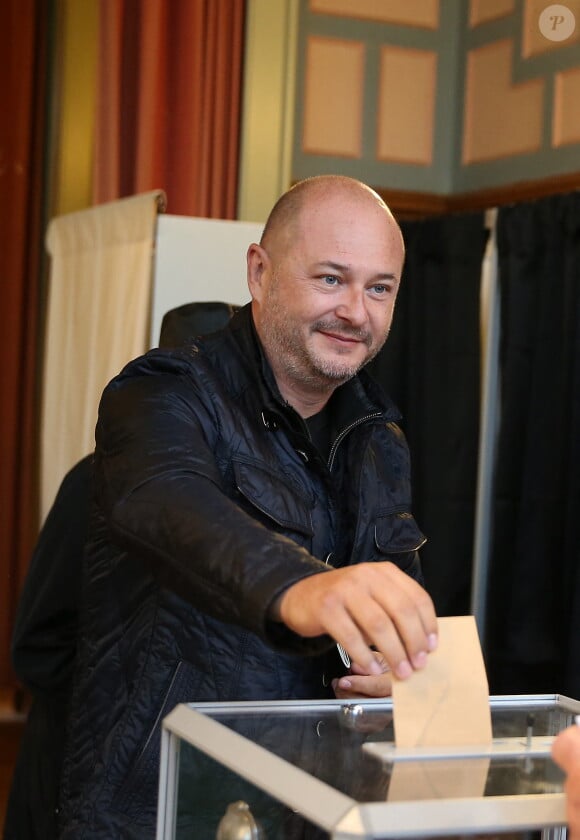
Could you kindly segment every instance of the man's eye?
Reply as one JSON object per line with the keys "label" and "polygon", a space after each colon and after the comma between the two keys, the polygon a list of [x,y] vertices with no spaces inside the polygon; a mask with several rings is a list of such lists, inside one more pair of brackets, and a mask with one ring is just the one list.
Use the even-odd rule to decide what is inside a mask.
{"label": "man's eye", "polygon": [[323,277],[324,284],[332,286],[339,284],[339,278],[335,276],[331,275],[327,275]]}
{"label": "man's eye", "polygon": [[374,292],[379,295],[383,295],[387,293],[388,292],[388,288],[386,285],[382,284],[377,284],[372,287],[373,292]]}

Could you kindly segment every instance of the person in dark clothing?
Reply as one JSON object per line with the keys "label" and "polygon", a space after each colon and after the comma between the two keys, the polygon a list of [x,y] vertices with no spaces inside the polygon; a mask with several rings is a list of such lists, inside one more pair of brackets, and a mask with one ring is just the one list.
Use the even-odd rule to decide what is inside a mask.
{"label": "person in dark clothing", "polygon": [[[11,646],[11,657],[16,674],[32,698],[13,774],[3,832],[3,840],[52,840],[57,837],[57,804],[64,749],[67,714],[71,694],[77,645],[81,592],[82,560],[88,534],[93,454],[79,461],[64,477],[38,538],[19,600]],[[194,302],[184,304],[165,313],[160,330],[159,347],[170,348],[185,345],[199,335],[212,332],[224,326],[238,307],[224,302]]]}
{"label": "person in dark clothing", "polygon": [[64,477],[36,544],[18,606],[12,640],[11,655],[16,674],[31,693],[32,699],[13,774],[4,828],[4,840],[50,840],[57,837],[57,804],[68,706],[71,694],[78,630],[82,559],[88,533],[92,460],[90,454],[77,463]]}
{"label": "person in dark clothing", "polygon": [[94,501],[87,552],[78,662],[68,730],[61,794],[61,840],[152,839],[155,829],[160,729],[162,718],[179,702],[322,698],[332,696],[384,696],[390,693],[390,670],[403,680],[425,665],[437,642],[437,621],[431,600],[423,588],[417,550],[425,540],[412,516],[409,456],[396,408],[362,368],[381,348],[389,331],[404,258],[402,235],[388,208],[374,191],[349,177],[322,176],[298,183],[275,204],[260,242],[248,247],[248,282],[253,302],[236,313],[225,328],[178,351],[153,351],[130,363],[105,389],[99,409],[94,466]]}

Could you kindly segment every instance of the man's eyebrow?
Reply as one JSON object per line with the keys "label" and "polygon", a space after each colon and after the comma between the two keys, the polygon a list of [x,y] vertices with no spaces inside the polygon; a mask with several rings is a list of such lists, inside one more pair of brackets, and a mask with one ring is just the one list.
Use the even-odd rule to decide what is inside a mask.
{"label": "man's eyebrow", "polygon": [[[338,263],[328,260],[330,261],[322,261],[314,264],[313,269],[329,269],[343,273],[348,273],[351,269],[351,265]],[[386,272],[380,273],[374,276],[378,280],[385,280],[398,281],[399,278],[397,274]]]}
{"label": "man's eyebrow", "polygon": [[[343,264],[332,261],[323,261],[313,264],[313,270],[328,269],[341,273],[346,274],[350,272],[351,266],[347,264]],[[398,282],[400,278],[399,275],[389,272],[377,273],[373,278],[373,282],[384,281],[391,281]]]}
{"label": "man's eyebrow", "polygon": [[314,264],[313,268],[320,269],[324,269],[329,268],[329,269],[345,273],[350,270],[350,266],[346,264],[342,264],[334,262],[329,260],[330,261],[322,261]]}

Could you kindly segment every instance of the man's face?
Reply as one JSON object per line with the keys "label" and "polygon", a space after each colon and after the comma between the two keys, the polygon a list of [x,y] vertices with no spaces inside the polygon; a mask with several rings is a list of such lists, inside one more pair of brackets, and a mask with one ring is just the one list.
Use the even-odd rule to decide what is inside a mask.
{"label": "man's face", "polygon": [[285,247],[276,248],[268,261],[255,309],[256,325],[271,365],[283,393],[283,386],[330,389],[349,379],[380,350],[386,339],[391,325],[404,256],[400,235],[394,223],[380,206],[358,200],[335,197],[332,202],[323,200],[303,209],[299,221]]}

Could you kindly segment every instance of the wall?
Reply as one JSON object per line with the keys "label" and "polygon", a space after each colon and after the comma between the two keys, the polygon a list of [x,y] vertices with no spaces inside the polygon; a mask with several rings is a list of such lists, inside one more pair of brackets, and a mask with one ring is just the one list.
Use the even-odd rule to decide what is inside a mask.
{"label": "wall", "polygon": [[[248,0],[245,54],[246,61],[238,218],[262,222],[276,197],[295,180],[315,173],[341,171],[388,190],[413,195],[441,198],[431,203],[434,210],[446,210],[445,197],[510,186],[521,181],[539,182],[577,172],[580,179],[580,0],[567,0],[566,5],[576,18],[576,30],[563,41],[549,41],[536,26],[546,0],[275,0]],[[56,39],[60,60],[56,73],[61,95],[53,125],[53,154],[47,155],[55,183],[53,215],[90,205],[97,36],[97,0],[59,0],[60,20]]]}
{"label": "wall", "polygon": [[238,189],[238,220],[263,221],[276,200],[291,184],[291,167],[295,89],[297,31],[299,15],[299,0],[247,0],[244,61],[244,78],[240,158],[240,173]]}
{"label": "wall", "polygon": [[52,198],[48,216],[54,216],[86,208],[92,205],[92,172],[94,145],[98,30],[98,9],[97,0],[60,0],[55,4],[58,20],[55,42],[55,67],[54,86],[52,91],[53,106],[50,112],[51,126],[51,140],[47,158],[51,171]]}
{"label": "wall", "polygon": [[458,111],[447,107],[448,98],[454,100],[459,81],[456,76],[459,46],[457,37],[460,2],[456,0],[425,0],[421,3],[362,0],[302,0],[299,34],[293,177],[297,179],[318,173],[338,172],[360,178],[376,186],[445,194],[451,191],[452,164]]}
{"label": "wall", "polygon": [[[566,21],[550,20],[550,4],[541,0],[472,0],[464,26],[466,47],[462,52],[459,74],[465,81],[460,152],[454,171],[454,191],[459,192],[580,171],[580,0],[567,0],[564,5],[575,24],[575,30],[567,37]],[[545,8],[548,16],[541,17]],[[563,40],[550,40],[562,36]]]}
{"label": "wall", "polygon": [[565,20],[542,18],[543,33],[539,27],[540,16],[549,3],[538,0],[424,0],[412,3],[398,0],[301,0],[299,27],[294,144],[292,171],[294,180],[320,172],[340,172],[361,178],[379,188],[448,196],[580,172],[580,0],[567,0]]}

